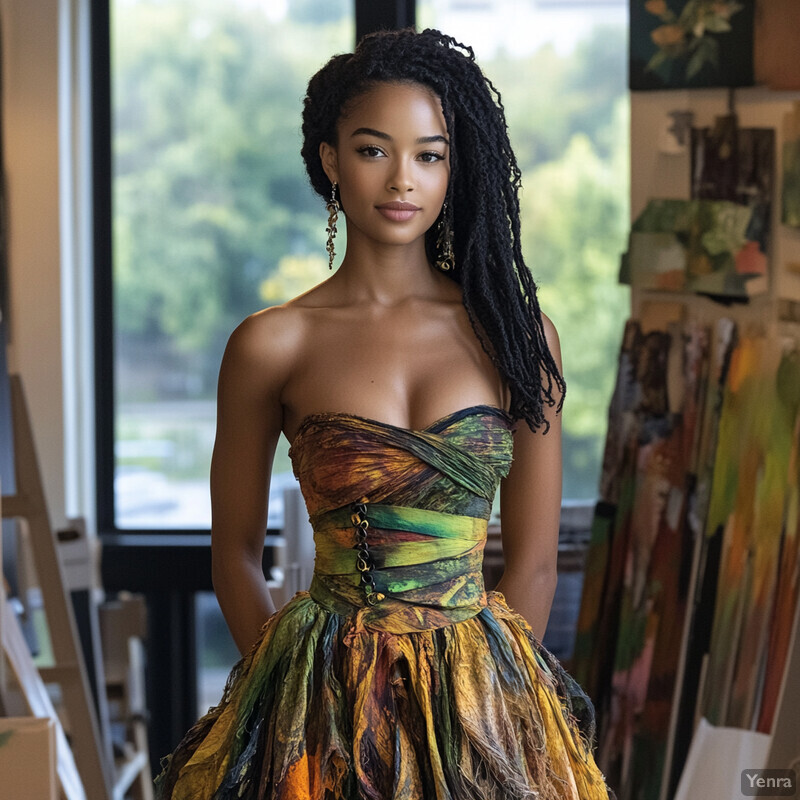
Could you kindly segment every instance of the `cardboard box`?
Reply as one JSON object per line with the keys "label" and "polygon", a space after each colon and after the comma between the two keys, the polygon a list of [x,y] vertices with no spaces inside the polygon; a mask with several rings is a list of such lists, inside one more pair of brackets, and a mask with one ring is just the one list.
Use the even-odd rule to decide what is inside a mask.
{"label": "cardboard box", "polygon": [[47,718],[21,717],[0,717],[0,800],[58,800],[58,786],[56,768],[56,737],[54,720]]}

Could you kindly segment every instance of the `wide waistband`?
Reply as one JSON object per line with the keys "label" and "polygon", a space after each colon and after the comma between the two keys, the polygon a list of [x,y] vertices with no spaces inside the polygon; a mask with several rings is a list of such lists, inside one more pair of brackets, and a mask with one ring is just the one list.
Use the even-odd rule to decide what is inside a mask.
{"label": "wide waistband", "polygon": [[483,518],[451,514],[423,509],[370,503],[365,499],[311,518],[316,546],[315,572],[310,590],[311,597],[329,610],[346,615],[358,614],[363,625],[397,633],[442,627],[474,616],[487,605],[482,573],[483,550],[486,538],[487,520]]}

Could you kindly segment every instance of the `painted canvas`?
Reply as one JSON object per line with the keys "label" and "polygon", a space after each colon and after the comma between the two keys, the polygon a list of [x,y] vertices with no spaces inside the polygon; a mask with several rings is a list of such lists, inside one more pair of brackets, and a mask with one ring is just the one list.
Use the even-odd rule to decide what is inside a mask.
{"label": "painted canvas", "polygon": [[764,292],[768,287],[767,254],[758,238],[762,228],[758,209],[727,201],[697,200],[653,199],[632,225],[628,251],[623,258],[620,280],[640,289],[697,293],[728,300],[746,301],[750,296]]}
{"label": "painted canvas", "polygon": [[601,499],[596,509],[575,648],[574,674],[589,690],[598,710],[599,764],[619,796],[631,800],[657,800],[667,760],[674,696],[679,678],[684,630],[692,603],[691,564],[697,541],[702,540],[722,385],[722,366],[732,341],[730,324],[723,343],[705,325],[671,322],[666,329],[644,332],[637,321],[628,322],[623,338],[617,382],[609,413],[609,429],[601,481]]}
{"label": "painted canvas", "polygon": [[673,701],[674,731],[671,742],[672,756],[667,783],[667,797],[674,796],[689,749],[696,721],[695,713],[704,659],[709,647],[716,597],[722,535],[707,535],[706,527],[719,433],[719,419],[732,356],[738,340],[738,330],[731,320],[722,318],[714,325],[705,376],[705,396],[700,434],[697,440],[697,451],[693,459],[696,471],[696,480],[688,502],[687,523],[697,541],[694,555],[697,572],[688,588],[686,603],[692,612],[686,621],[684,659]]}
{"label": "painted canvas", "polygon": [[720,424],[713,485],[707,525],[709,530],[723,529],[723,544],[705,691],[702,698],[701,711],[712,724],[750,728],[761,710],[764,677],[778,665],[768,664],[772,623],[784,615],[776,590],[781,580],[781,547],[794,548],[793,537],[785,538],[787,511],[792,507],[798,478],[796,469],[791,469],[797,423],[800,365],[795,355],[782,355],[779,341],[761,337],[743,338],[733,355]]}
{"label": "painted canvas", "polygon": [[661,352],[642,352],[643,359],[660,368],[648,380],[651,391],[659,385],[668,405],[658,410],[652,404],[647,414],[640,414],[641,425],[634,438],[637,455],[631,500],[627,513],[618,517],[627,546],[621,580],[618,624],[608,706],[603,717],[599,756],[602,769],[614,778],[629,800],[658,800],[662,773],[665,766],[672,701],[679,667],[695,531],[688,518],[693,499],[707,383],[709,336],[706,326],[673,324],[661,341]]}
{"label": "painted canvas", "polygon": [[630,0],[630,52],[629,83],[631,90],[650,90],[713,87],[737,87],[753,85],[754,0]]}
{"label": "painted canvas", "polygon": [[[765,662],[768,667],[765,672],[757,730],[764,733],[772,733],[784,669],[787,663],[794,619],[800,597],[800,500],[800,415],[796,415],[796,420],[789,466],[789,485],[785,521],[778,562],[778,573],[770,622],[769,644]],[[792,358],[785,360],[778,376],[778,390],[795,406],[800,402],[800,361],[796,354]]]}
{"label": "painted canvas", "polygon": [[[727,201],[749,207],[751,215],[746,235],[752,253],[769,254],[770,246],[773,189],[775,178],[775,130],[770,128],[739,128],[736,115],[717,117],[714,127],[691,130],[691,199]],[[755,273],[765,274],[766,260],[755,268]],[[766,281],[762,281],[762,288],[766,290]]]}

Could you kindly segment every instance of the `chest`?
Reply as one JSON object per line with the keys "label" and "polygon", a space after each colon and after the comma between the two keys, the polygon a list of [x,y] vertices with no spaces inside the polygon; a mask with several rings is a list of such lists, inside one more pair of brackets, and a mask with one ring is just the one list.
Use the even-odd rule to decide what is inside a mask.
{"label": "chest", "polygon": [[499,377],[464,313],[453,312],[442,314],[407,313],[387,314],[358,313],[357,308],[352,314],[324,316],[310,324],[302,352],[287,388],[285,402],[298,416],[318,410],[344,410],[401,425],[421,426],[455,409],[478,403],[502,405]]}

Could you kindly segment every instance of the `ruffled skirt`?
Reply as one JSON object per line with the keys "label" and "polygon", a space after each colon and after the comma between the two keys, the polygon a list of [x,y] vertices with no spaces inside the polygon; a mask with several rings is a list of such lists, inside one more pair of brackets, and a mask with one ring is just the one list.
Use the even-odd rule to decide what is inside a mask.
{"label": "ruffled skirt", "polygon": [[327,610],[303,591],[268,619],[254,648],[233,668],[221,702],[197,722],[165,763],[156,784],[159,800],[514,800],[523,798],[585,800],[608,797],[607,787],[591,755],[594,732],[593,708],[587,697],[498,592],[487,592],[488,605],[470,619],[434,629],[396,634],[363,626],[359,613],[347,617]]}

